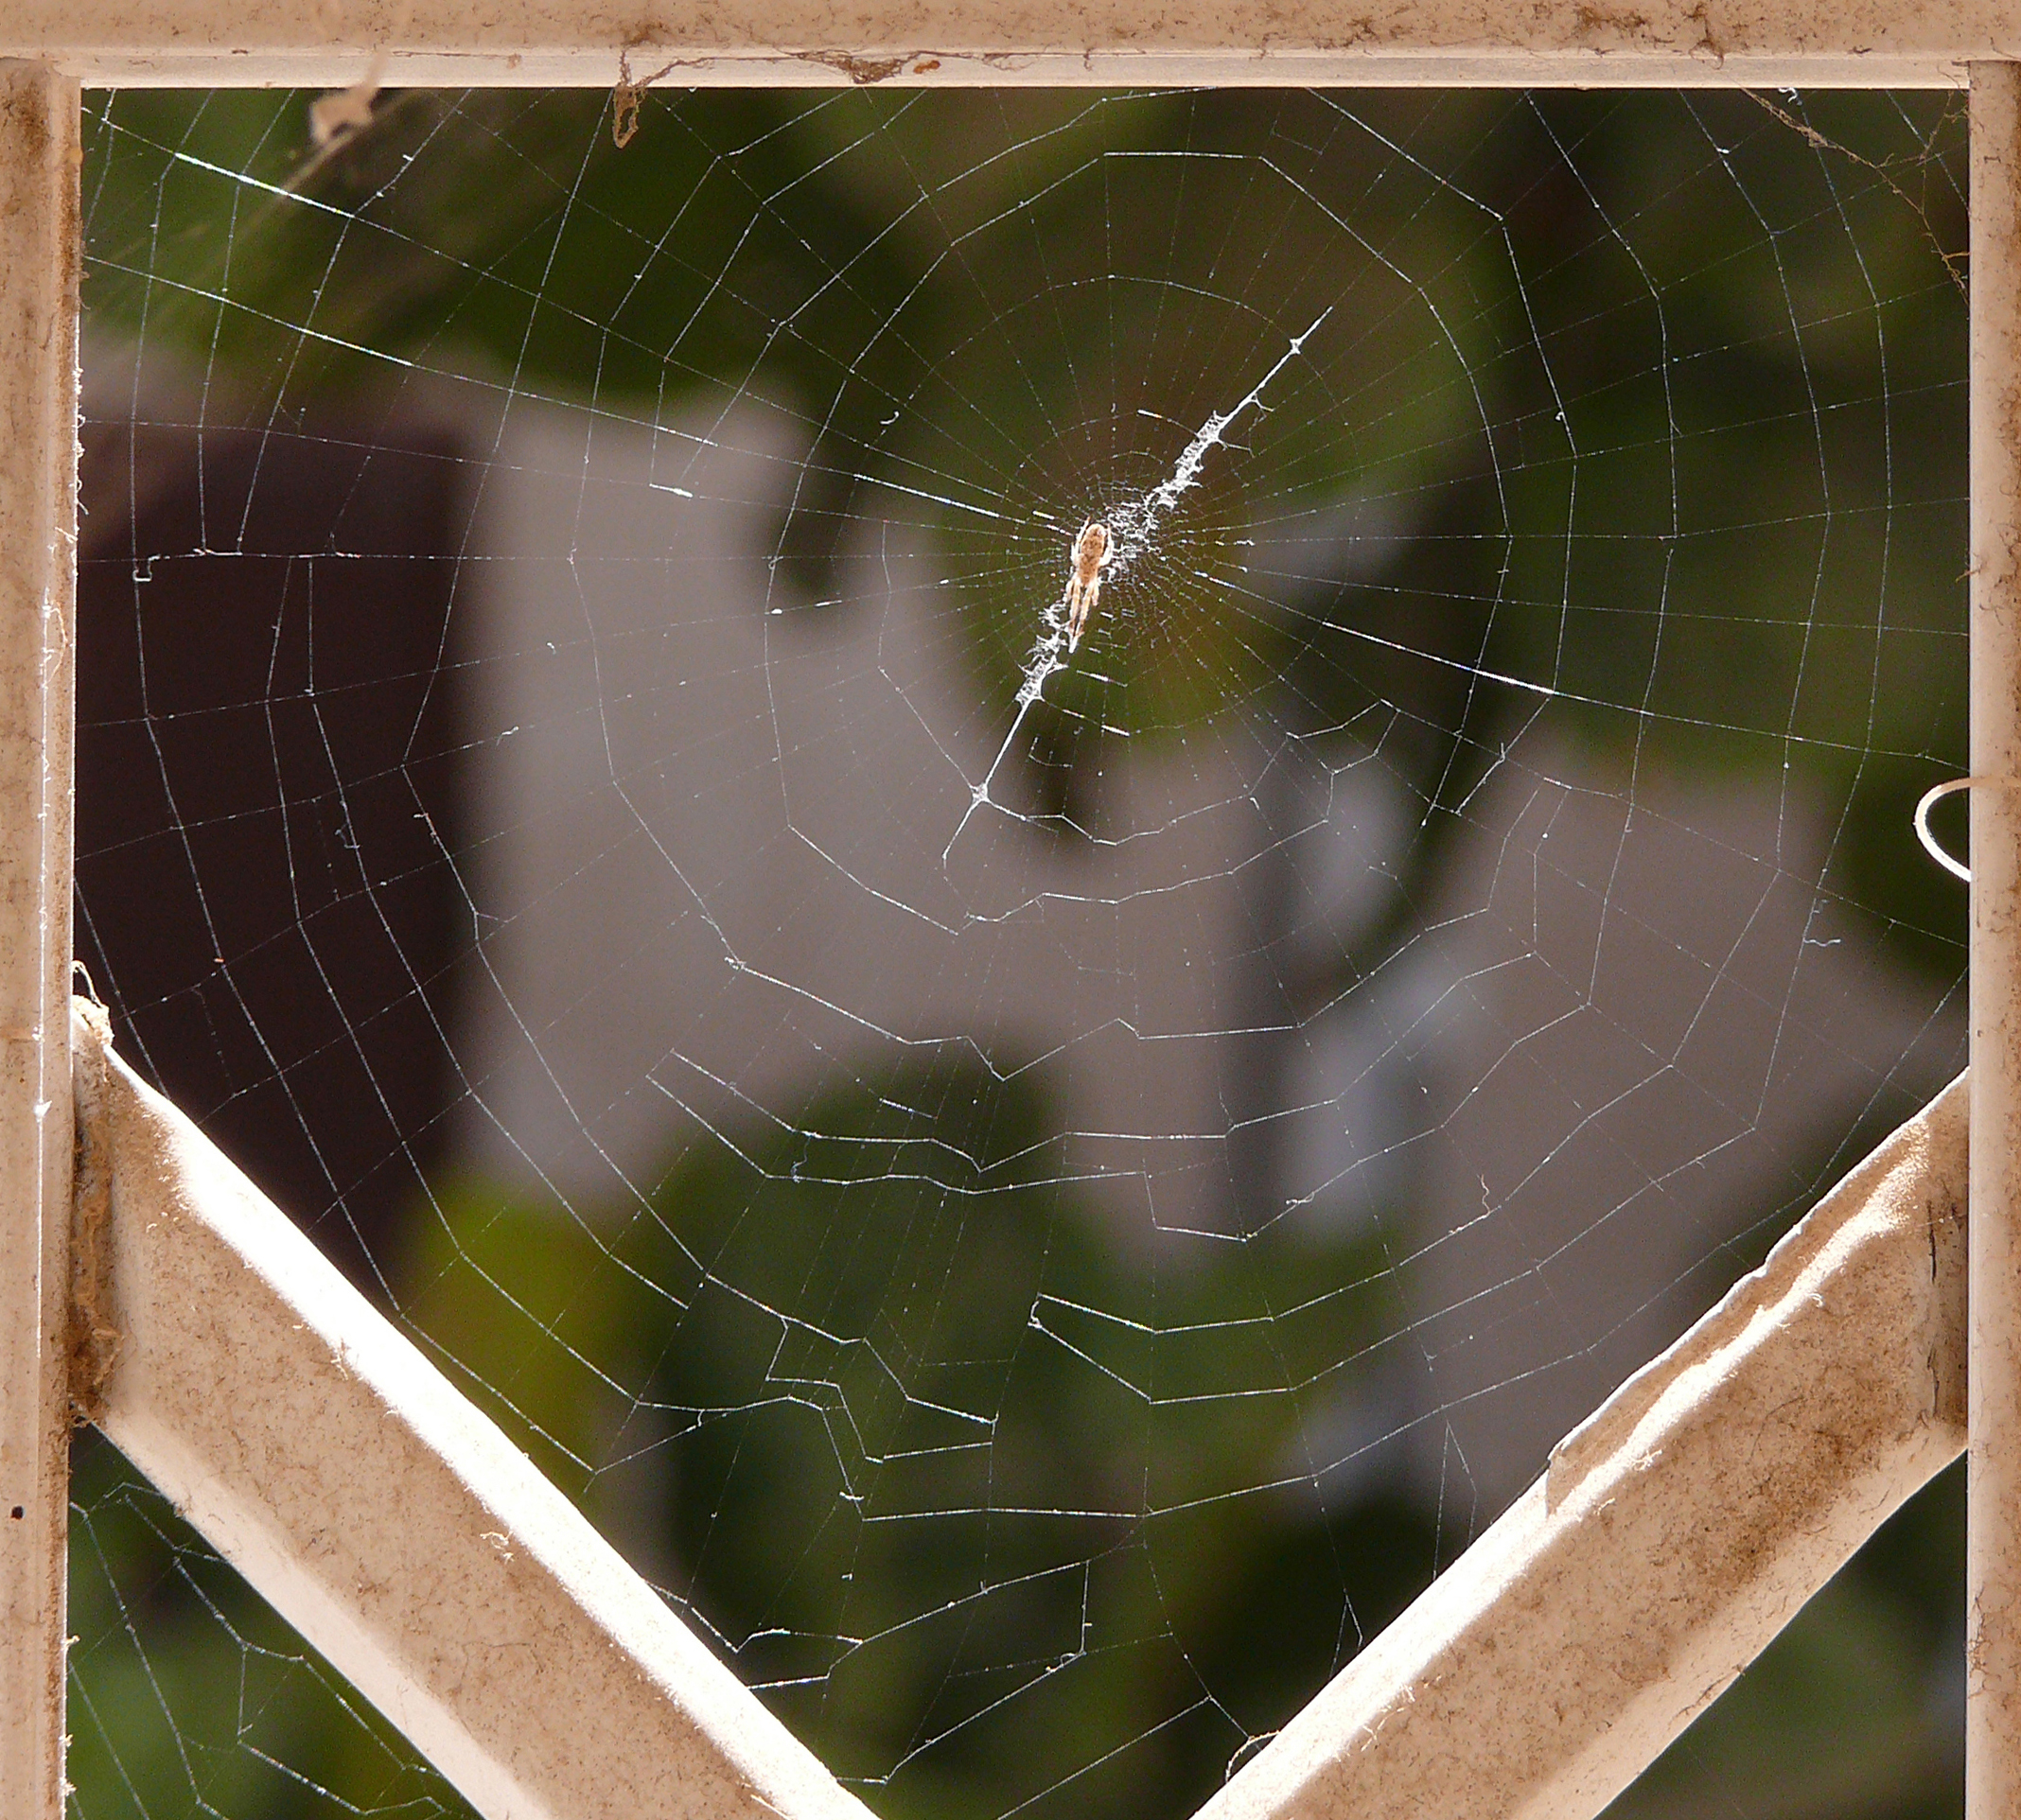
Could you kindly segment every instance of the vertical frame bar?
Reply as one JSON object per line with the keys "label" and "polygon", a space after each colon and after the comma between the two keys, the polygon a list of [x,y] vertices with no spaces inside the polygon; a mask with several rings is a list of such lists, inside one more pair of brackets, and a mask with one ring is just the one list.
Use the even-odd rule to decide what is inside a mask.
{"label": "vertical frame bar", "polygon": [[71,949],[71,809],[77,441],[79,112],[78,84],[37,64],[0,62],[0,1805],[24,1820],[61,1820],[63,1809],[63,1693],[69,1429],[70,1186],[74,1140],[69,1061],[68,971]]}
{"label": "vertical frame bar", "polygon": [[2021,1170],[2021,64],[1976,61],[1970,76],[1971,341],[1970,405],[1971,577],[1971,772],[1981,785],[1971,793],[1969,1311],[1966,1810],[1971,1820],[2009,1820],[2021,1811],[2021,1214],[2015,1189]]}

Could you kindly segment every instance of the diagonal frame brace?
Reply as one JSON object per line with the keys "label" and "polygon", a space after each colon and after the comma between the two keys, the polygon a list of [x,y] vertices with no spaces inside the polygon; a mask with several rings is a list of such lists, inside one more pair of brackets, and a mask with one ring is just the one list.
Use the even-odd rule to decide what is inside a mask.
{"label": "diagonal frame brace", "polygon": [[1854,1169],[1713,1308],[1554,1449],[1546,1474],[1202,1811],[1200,1820],[1264,1820],[1264,1816],[1502,1816],[1581,1820],[1598,1814],[1724,1690],[1888,1516],[1965,1449],[1967,1094],[1963,1076]]}
{"label": "diagonal frame brace", "polygon": [[[118,1341],[97,1418],[106,1433],[247,1579],[491,1819],[866,1820],[867,1813],[537,1472],[194,1126],[109,1051],[101,1013],[78,1007],[80,1248],[97,1251]],[[1704,1709],[1879,1524],[1964,1447],[1966,1090],[1961,1078],[1850,1174],[1707,1316],[1557,1447],[1545,1476],[1203,1810],[1201,1820],[1595,1814]]]}
{"label": "diagonal frame brace", "polygon": [[701,1642],[500,1429],[459,1392],[176,1108],[139,1080],[107,1045],[103,1011],[77,1001],[72,1021],[79,1128],[77,1249],[95,1251],[117,1345],[97,1400],[97,1424],[213,1546],[490,1820],[870,1820],[870,1814]]}

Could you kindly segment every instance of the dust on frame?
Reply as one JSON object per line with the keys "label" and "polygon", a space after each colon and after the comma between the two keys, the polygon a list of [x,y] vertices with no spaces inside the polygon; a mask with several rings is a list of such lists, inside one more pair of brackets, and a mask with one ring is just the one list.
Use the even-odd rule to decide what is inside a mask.
{"label": "dust on frame", "polygon": [[1149,22],[1134,0],[1003,0],[986,11],[950,0],[880,0],[875,10],[840,9],[822,0],[714,10],[563,0],[326,0],[312,8],[283,0],[0,0],[0,57],[40,61],[88,85],[347,86],[375,64],[387,86],[615,86],[648,71],[675,86],[1634,86],[1961,88],[1971,61],[2021,58],[2021,16],[1993,0],[1324,0],[1292,11],[1272,0],[1182,0]]}

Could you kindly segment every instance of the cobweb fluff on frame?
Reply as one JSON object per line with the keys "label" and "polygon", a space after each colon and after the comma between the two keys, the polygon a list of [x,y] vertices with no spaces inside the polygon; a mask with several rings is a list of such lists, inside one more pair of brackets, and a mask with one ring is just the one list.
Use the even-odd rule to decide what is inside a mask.
{"label": "cobweb fluff on frame", "polygon": [[[1919,1107],[1962,1061],[1962,903],[1914,858],[1909,810],[1963,754],[1962,117],[1942,96],[653,92],[620,149],[606,96],[386,92],[350,132],[312,145],[306,96],[113,94],[88,117],[85,522],[80,549],[79,939],[118,1039],[593,1518],[723,1658],[886,1820],[1189,1813],[1526,1485],[1555,1440],[1713,1302],[1871,1141]],[[73,1725],[79,1815],[453,1813],[457,1799],[103,1449],[79,1470]],[[1918,1578],[1949,1531],[1929,1505],[1924,1543],[1855,1565],[1791,1634],[1801,1714],[1746,1682],[1631,1798],[1640,1812],[1833,1813],[1847,1786],[1944,1791],[1948,1638]],[[1098,595],[1074,637],[1083,533],[1099,525]]]}

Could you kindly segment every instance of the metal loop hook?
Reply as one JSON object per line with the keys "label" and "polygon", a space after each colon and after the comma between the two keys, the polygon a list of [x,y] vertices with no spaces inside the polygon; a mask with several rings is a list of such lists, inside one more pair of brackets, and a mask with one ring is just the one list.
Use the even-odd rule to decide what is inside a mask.
{"label": "metal loop hook", "polygon": [[1934,804],[1943,796],[1994,781],[1990,778],[1967,777],[1942,782],[1926,791],[1918,802],[1914,814],[1914,830],[1926,853],[1949,873],[1969,884],[1972,876],[1970,868],[1954,858],[1937,842],[1928,825],[1929,813]]}

